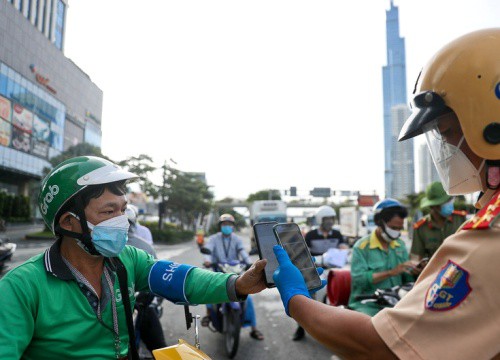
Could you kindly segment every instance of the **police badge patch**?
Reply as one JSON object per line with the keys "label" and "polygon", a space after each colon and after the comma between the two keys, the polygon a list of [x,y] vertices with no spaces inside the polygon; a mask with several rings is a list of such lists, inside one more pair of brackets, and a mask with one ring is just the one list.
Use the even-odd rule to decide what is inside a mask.
{"label": "police badge patch", "polygon": [[445,311],[453,309],[461,303],[469,294],[472,290],[469,284],[469,273],[451,260],[448,260],[448,262],[441,270],[427,292],[425,300],[425,308],[432,311]]}

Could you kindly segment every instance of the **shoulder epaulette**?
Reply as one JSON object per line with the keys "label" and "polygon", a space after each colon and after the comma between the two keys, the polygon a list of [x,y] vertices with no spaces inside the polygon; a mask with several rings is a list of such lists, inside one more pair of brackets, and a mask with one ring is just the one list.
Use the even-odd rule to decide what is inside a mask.
{"label": "shoulder epaulette", "polygon": [[426,223],[427,219],[425,218],[423,218],[421,219],[414,224],[413,227],[415,229],[417,229],[422,226],[422,225]]}
{"label": "shoulder epaulette", "polygon": [[464,217],[467,215],[467,211],[463,210],[456,210],[451,214],[456,215],[458,215]]}
{"label": "shoulder epaulette", "polygon": [[487,205],[482,208],[477,214],[462,227],[462,230],[487,229],[488,229],[493,222],[500,214],[500,192],[498,192]]}

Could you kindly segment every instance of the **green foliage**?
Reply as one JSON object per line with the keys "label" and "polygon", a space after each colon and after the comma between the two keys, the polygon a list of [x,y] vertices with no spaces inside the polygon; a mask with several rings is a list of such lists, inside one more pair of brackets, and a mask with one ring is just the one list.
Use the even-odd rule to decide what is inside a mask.
{"label": "green foliage", "polygon": [[247,199],[247,202],[251,202],[261,200],[281,200],[281,198],[280,191],[275,189],[270,189],[266,190],[262,190],[255,193],[249,195]]}
{"label": "green foliage", "polygon": [[10,222],[22,222],[29,221],[31,217],[31,207],[30,202],[28,197],[21,195],[17,195],[9,194],[4,192],[0,192],[0,218]]}
{"label": "green foliage", "polygon": [[138,182],[141,188],[141,190],[149,196],[158,197],[158,186],[153,183],[150,179],[152,173],[158,169],[153,164],[153,159],[149,155],[143,154],[138,155],[140,156],[133,156],[129,157],[124,160],[118,162],[117,164],[129,171],[139,176],[141,178]]}
{"label": "green foliage", "polygon": [[194,225],[195,220],[200,213],[205,214],[209,212],[212,206],[213,195],[207,184],[199,179],[196,175],[178,170],[173,168],[164,166],[165,173],[164,184],[160,189],[160,193],[165,199],[165,205],[171,216],[180,220],[182,227],[186,224],[190,226]]}
{"label": "green foliage", "polygon": [[63,152],[59,155],[54,157],[49,160],[53,167],[64,161],[71,158],[79,156],[95,156],[103,158],[111,161],[113,161],[104,155],[103,155],[100,148],[87,143],[80,143],[69,148]]}
{"label": "green foliage", "polygon": [[405,199],[401,199],[402,204],[407,207],[407,208],[409,215],[408,217],[409,221],[409,227],[411,228],[413,219],[416,214],[420,209],[420,205],[421,199],[425,196],[425,192],[420,192],[418,193],[408,194]]}
{"label": "green foliage", "polygon": [[160,230],[156,222],[141,222],[141,224],[149,228],[151,232],[155,243],[172,244],[193,240],[195,233],[192,231],[183,230],[178,228],[173,224],[167,224]]}

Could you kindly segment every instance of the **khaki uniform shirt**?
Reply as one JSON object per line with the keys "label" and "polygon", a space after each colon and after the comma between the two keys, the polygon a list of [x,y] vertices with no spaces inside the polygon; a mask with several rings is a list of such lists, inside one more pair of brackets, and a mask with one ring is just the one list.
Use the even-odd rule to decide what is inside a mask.
{"label": "khaki uniform shirt", "polygon": [[446,238],[455,233],[465,220],[466,212],[464,211],[454,211],[452,215],[445,219],[443,226],[439,227],[429,214],[423,217],[422,219],[415,223],[413,231],[413,237],[411,249],[411,254],[419,255],[421,258],[426,257],[430,258],[436,251]]}
{"label": "khaki uniform shirt", "polygon": [[392,351],[401,359],[472,359],[476,360],[493,358],[500,353],[500,277],[498,269],[498,263],[500,256],[500,192],[497,192],[489,203],[457,233],[447,238],[421,274],[412,291],[392,309],[384,309],[371,319],[377,332]]}

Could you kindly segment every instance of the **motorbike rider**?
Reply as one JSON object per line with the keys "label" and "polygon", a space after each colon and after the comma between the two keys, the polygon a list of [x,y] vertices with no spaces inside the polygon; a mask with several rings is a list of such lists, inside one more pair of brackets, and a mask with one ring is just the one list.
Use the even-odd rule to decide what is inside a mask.
{"label": "motorbike rider", "polygon": [[[312,256],[316,256],[323,255],[328,249],[333,248],[348,249],[349,247],[345,241],[340,231],[333,228],[336,216],[336,211],[331,206],[325,205],[320,207],[319,207],[315,214],[315,221],[318,227],[309,231],[305,235],[305,240]],[[305,331],[299,324],[292,338],[293,341],[297,341],[302,340],[305,336]]]}
{"label": "motorbike rider", "polygon": [[[155,296],[149,291],[135,293],[136,299],[135,307],[138,311],[137,322],[135,326],[139,329],[141,339],[151,353],[155,349],[163,348],[167,346],[161,324],[159,320],[158,306],[163,302],[161,298]],[[124,212],[129,222],[128,239],[127,244],[145,251],[156,259],[158,258],[153,247],[137,234],[136,228],[137,220],[137,212],[134,205],[128,204]]]}
{"label": "motorbike rider", "polygon": [[[148,290],[178,304],[227,302],[243,300],[248,293],[255,293],[265,288],[263,269],[266,261],[257,262],[241,276],[217,273],[165,260],[156,261],[147,253],[131,246],[126,246],[129,223],[124,213],[127,203],[125,181],[137,178],[135,174],[125,171],[110,161],[92,156],[81,156],[64,161],[53,169],[42,182],[38,202],[43,219],[58,239],[50,248],[7,273],[0,281],[0,359],[126,359],[133,351],[129,352],[130,308],[135,304],[134,292]],[[134,343],[130,341],[130,349],[134,349]]]}
{"label": "motorbike rider", "polygon": [[380,201],[373,206],[374,221],[377,227],[371,234],[358,240],[354,245],[351,263],[351,293],[349,301],[349,308],[373,316],[383,308],[375,302],[366,302],[356,299],[356,296],[373,294],[378,289],[386,289],[414,281],[420,270],[416,268],[417,262],[410,261],[405,243],[400,238],[405,219],[408,214],[407,210],[399,201],[389,198]]}
{"label": "motorbike rider", "polygon": [[500,284],[498,272],[492,270],[500,255],[500,27],[472,32],[456,39],[439,50],[423,69],[417,81],[413,103],[413,113],[400,131],[400,142],[425,133],[428,146],[446,192],[451,195],[466,194],[481,191],[482,195],[476,204],[479,212],[456,233],[446,239],[430,260],[410,292],[392,308],[384,309],[372,318],[364,314],[330,306],[311,300],[299,271],[290,261],[285,251],[279,246],[274,247],[280,265],[274,275],[286,312],[296,320],[313,336],[338,355],[346,358],[401,359],[490,359],[499,357],[498,329]]}
{"label": "motorbike rider", "polygon": [[420,208],[423,210],[429,210],[428,214],[414,224],[413,229],[413,236],[411,250],[411,255],[412,259],[419,260],[431,257],[446,238],[456,232],[466,219],[466,211],[454,211],[454,198],[446,193],[441,182],[432,182],[426,189],[425,195],[420,202]]}
{"label": "motorbike rider", "polygon": [[[218,224],[220,230],[221,231],[209,237],[205,246],[212,254],[204,256],[204,266],[208,267],[220,263],[228,263],[231,261],[241,261],[247,265],[247,267],[251,266],[252,262],[243,245],[242,239],[234,233],[235,223],[234,217],[230,214],[222,214],[219,219]],[[250,323],[251,329],[250,335],[253,339],[260,340],[264,339],[263,334],[257,329],[255,312],[252,297],[248,296],[246,301],[245,312],[245,323]],[[210,318],[208,315],[202,318],[202,326],[208,326]],[[208,304],[207,310],[213,305]]]}
{"label": "motorbike rider", "polygon": [[141,238],[147,243],[152,246],[153,246],[153,239],[152,234],[149,228],[140,224],[139,220],[138,219],[139,214],[139,210],[136,205],[128,204],[127,209],[129,209],[135,213],[130,215],[135,217],[135,222],[130,226],[134,228],[133,230],[135,234]]}

